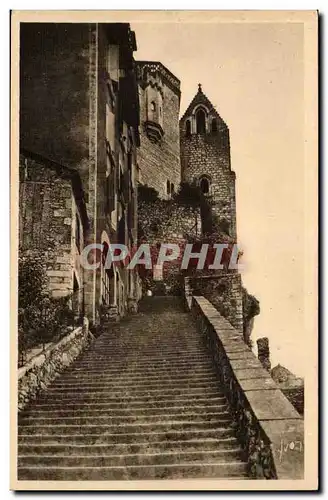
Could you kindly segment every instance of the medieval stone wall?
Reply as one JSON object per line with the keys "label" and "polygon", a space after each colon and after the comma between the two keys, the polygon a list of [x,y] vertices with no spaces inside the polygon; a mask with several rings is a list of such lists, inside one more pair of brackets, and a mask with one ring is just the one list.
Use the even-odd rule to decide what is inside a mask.
{"label": "medieval stone wall", "polygon": [[187,137],[184,133],[182,128],[181,139],[181,150],[182,180],[190,183],[199,181],[202,176],[207,176],[210,186],[209,194],[212,198],[214,203],[212,209],[220,221],[228,221],[231,236],[236,238],[236,214],[235,191],[235,174],[230,168],[230,152],[229,147],[226,143],[221,141],[219,131],[217,135],[207,134],[193,134]]}
{"label": "medieval stone wall", "polygon": [[[201,232],[201,227],[200,210],[196,208],[182,206],[170,200],[157,200],[151,204],[143,202],[139,202],[138,208],[139,226],[140,230],[139,235],[140,242],[149,244],[155,261],[157,260],[158,250],[161,243],[179,244],[180,251],[180,255],[178,259],[163,264],[163,275],[162,281],[170,287],[175,289],[180,287],[181,267],[181,263],[185,246],[191,237],[199,236]],[[153,271],[147,275],[153,275]]]}
{"label": "medieval stone wall", "polygon": [[83,226],[80,213],[73,193],[71,181],[41,163],[22,154],[20,158],[19,227],[19,238],[20,256],[37,254],[44,262],[49,280],[49,289],[54,297],[66,296],[74,291],[74,276],[80,289],[83,285],[83,271],[78,256],[83,247]]}
{"label": "medieval stone wall", "polygon": [[20,67],[21,86],[20,91],[20,146],[67,166],[79,167],[82,173],[88,173],[89,139],[89,101],[88,96],[89,86],[90,33],[88,24],[78,23],[74,24],[58,23],[22,23],[20,27],[21,40]]}

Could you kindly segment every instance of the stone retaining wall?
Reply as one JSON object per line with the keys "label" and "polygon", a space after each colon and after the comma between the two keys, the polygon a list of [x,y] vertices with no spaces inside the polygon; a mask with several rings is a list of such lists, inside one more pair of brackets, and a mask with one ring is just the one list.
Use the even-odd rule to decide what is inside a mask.
{"label": "stone retaining wall", "polygon": [[231,408],[237,436],[242,445],[249,468],[249,476],[258,479],[302,479],[304,475],[304,435],[303,420],[275,383],[269,373],[263,367],[252,351],[245,343],[242,336],[215,308],[205,297],[190,297],[190,290],[188,303],[191,303],[191,313],[194,317],[198,327],[206,336],[208,344],[218,368],[218,372]]}
{"label": "stone retaining wall", "polygon": [[78,357],[81,352],[89,343],[88,325],[86,321],[83,326],[76,329],[58,342],[58,343],[47,348],[45,352],[34,357],[25,365],[18,370],[18,411],[22,410],[28,403],[31,400],[35,399],[39,392],[44,389],[66,368]]}

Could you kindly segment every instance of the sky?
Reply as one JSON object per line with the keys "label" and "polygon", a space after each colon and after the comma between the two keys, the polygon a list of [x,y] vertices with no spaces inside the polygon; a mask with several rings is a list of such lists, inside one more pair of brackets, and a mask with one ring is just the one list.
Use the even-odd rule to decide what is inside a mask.
{"label": "sky", "polygon": [[244,250],[242,277],[244,286],[260,301],[261,314],[256,317],[252,338],[269,337],[272,367],[280,363],[301,377],[305,374],[306,350],[301,348],[313,333],[305,331],[304,310],[304,229],[305,225],[304,202],[304,102],[303,24],[299,23],[149,23],[139,22],[130,24],[136,34],[138,50],[135,54],[135,59],[161,61],[181,82],[181,117],[198,89],[198,83],[229,127],[231,148],[231,165],[236,174],[237,231],[239,246]]}

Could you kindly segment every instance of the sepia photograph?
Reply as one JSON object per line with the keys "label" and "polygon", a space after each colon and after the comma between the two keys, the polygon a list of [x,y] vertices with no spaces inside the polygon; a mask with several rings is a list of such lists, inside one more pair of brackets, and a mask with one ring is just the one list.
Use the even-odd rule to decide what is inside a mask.
{"label": "sepia photograph", "polygon": [[11,22],[11,488],[15,490],[280,490],[316,490],[318,486],[318,313],[317,309],[318,173],[318,12],[312,11],[12,11]]}

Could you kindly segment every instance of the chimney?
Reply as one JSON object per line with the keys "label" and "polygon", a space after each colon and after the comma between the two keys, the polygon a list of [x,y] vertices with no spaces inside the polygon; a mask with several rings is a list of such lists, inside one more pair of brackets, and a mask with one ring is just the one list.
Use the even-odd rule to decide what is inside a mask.
{"label": "chimney", "polygon": [[269,343],[269,339],[266,337],[265,337],[257,339],[258,354],[258,358],[264,368],[270,372],[271,368],[270,356]]}

